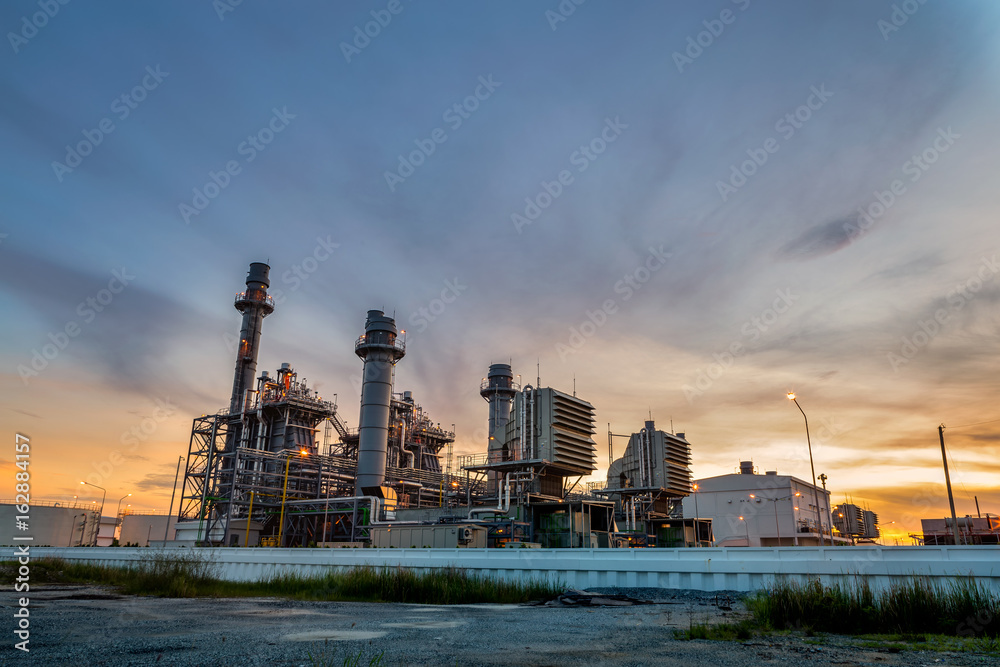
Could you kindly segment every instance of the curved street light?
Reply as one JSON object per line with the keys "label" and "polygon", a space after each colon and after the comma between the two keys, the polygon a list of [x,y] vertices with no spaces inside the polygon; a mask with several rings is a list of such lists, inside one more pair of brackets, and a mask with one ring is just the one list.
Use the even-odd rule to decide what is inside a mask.
{"label": "curved street light", "polygon": [[[811,476],[811,481],[814,491],[814,497],[816,504],[817,519],[820,542],[820,546],[825,546],[825,541],[823,531],[822,522],[821,507],[819,501],[818,488],[816,484],[816,478],[814,469],[813,458],[811,447],[811,442],[808,425],[808,419],[804,411],[798,403],[794,392],[787,392],[788,399],[792,401],[804,416],[810,462]],[[831,538],[831,546],[832,544],[832,536]]]}
{"label": "curved street light", "polygon": [[[118,504],[116,511],[116,530],[118,530],[123,522],[123,519],[120,519],[121,508],[121,504],[123,500],[134,495],[131,493],[126,494],[126,495],[119,499]],[[120,532],[119,537],[120,539]]]}
{"label": "curved street light", "polygon": [[[801,492],[795,492],[794,494],[786,496],[773,498],[763,497],[760,499],[774,502],[775,522],[776,526],[777,546],[781,546],[780,540],[781,540],[778,514],[777,509],[777,502],[783,500],[795,498],[801,496]],[[756,498],[755,494],[750,494],[749,498],[753,499]],[[793,505],[794,510],[799,509]],[[794,514],[793,516],[793,525],[794,523]]]}
{"label": "curved street light", "polygon": [[104,504],[106,499],[107,490],[97,485],[82,480],[79,484],[92,486],[103,491],[102,501],[100,506],[99,515],[97,523],[97,529],[94,536],[94,546],[97,546],[101,520],[103,513]]}

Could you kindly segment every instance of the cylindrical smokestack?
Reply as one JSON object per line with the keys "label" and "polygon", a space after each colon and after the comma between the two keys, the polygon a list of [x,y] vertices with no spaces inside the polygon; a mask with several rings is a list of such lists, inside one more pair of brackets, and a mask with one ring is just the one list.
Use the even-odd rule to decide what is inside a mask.
{"label": "cylindrical smokestack", "polygon": [[243,314],[241,330],[237,353],[234,381],[230,406],[230,413],[238,413],[242,411],[246,392],[255,386],[254,382],[262,322],[263,318],[274,311],[274,300],[266,293],[269,286],[269,264],[256,262],[251,264],[246,280],[246,291],[237,294],[234,305],[237,310]]}
{"label": "cylindrical smokestack", "polygon": [[359,425],[359,436],[356,495],[380,495],[385,475],[393,370],[395,363],[405,355],[404,343],[397,339],[397,330],[393,318],[385,316],[381,310],[369,310],[367,316],[365,334],[356,341],[356,354],[364,360],[364,366]]}
{"label": "cylindrical smokestack", "polygon": [[754,467],[752,461],[740,461],[740,474],[750,475],[754,474]]}
{"label": "cylindrical smokestack", "polygon": [[[510,364],[492,364],[489,369],[487,378],[481,384],[481,394],[489,403],[488,440],[488,456],[489,462],[497,462],[500,458],[506,434],[506,426],[509,419],[512,401],[518,389],[514,386],[512,370]],[[496,473],[490,472],[487,477],[489,493],[496,490]]]}

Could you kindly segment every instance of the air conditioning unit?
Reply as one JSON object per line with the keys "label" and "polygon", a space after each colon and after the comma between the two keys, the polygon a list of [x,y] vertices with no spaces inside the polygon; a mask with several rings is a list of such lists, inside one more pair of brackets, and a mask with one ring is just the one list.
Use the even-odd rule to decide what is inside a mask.
{"label": "air conditioning unit", "polygon": [[458,527],[458,541],[464,543],[472,541],[473,535],[472,528],[468,527]]}

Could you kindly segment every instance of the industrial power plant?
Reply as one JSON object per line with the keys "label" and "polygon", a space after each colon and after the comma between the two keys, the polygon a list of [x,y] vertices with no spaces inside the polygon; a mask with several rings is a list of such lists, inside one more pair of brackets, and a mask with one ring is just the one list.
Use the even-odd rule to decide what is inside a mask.
{"label": "industrial power plant", "polygon": [[[180,498],[174,543],[209,546],[454,547],[591,548],[642,546],[696,546],[711,539],[711,520],[684,517],[682,500],[692,492],[690,445],[683,434],[658,430],[651,419],[627,437],[608,432],[610,465],[607,483],[580,483],[597,469],[595,407],[573,393],[517,382],[511,364],[491,364],[479,390],[487,405],[488,438],[480,454],[453,457],[454,432],[431,419],[408,391],[395,391],[395,367],[406,355],[405,335],[382,310],[370,310],[353,350],[364,365],[356,429],[335,402],[326,400],[287,362],[273,372],[256,370],[264,319],[275,311],[266,263],[253,263],[233,305],[242,315],[229,408],[193,421]],[[623,457],[610,461],[615,437],[629,438]]]}

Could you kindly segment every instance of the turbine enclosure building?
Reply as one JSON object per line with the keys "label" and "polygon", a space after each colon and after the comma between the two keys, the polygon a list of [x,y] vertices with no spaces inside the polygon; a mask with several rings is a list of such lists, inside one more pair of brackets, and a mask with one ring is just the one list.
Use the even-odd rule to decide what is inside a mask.
{"label": "turbine enclosure building", "polygon": [[[605,488],[596,493],[617,500],[619,516],[630,519],[626,524],[631,525],[635,523],[634,517],[655,518],[678,517],[682,515],[681,500],[690,493],[692,485],[690,444],[683,433],[675,434],[656,429],[654,421],[645,421],[644,427],[630,436],[623,456],[610,464]],[[609,432],[609,445],[614,435]]]}
{"label": "turbine enclosure building", "polygon": [[[595,432],[594,407],[586,401],[551,388],[537,388],[527,385],[520,391],[505,385],[513,378],[503,364],[491,366],[491,374],[481,391],[490,401],[490,428],[494,434],[486,457],[467,457],[462,467],[470,471],[495,476],[497,492],[504,478],[516,479],[520,493],[552,500],[560,500],[566,497],[572,487],[566,487],[566,480],[590,475],[596,467],[596,446],[591,434]],[[490,380],[500,385],[493,390],[489,385]],[[507,404],[511,406],[503,423]],[[512,402],[506,398],[513,394]]]}

